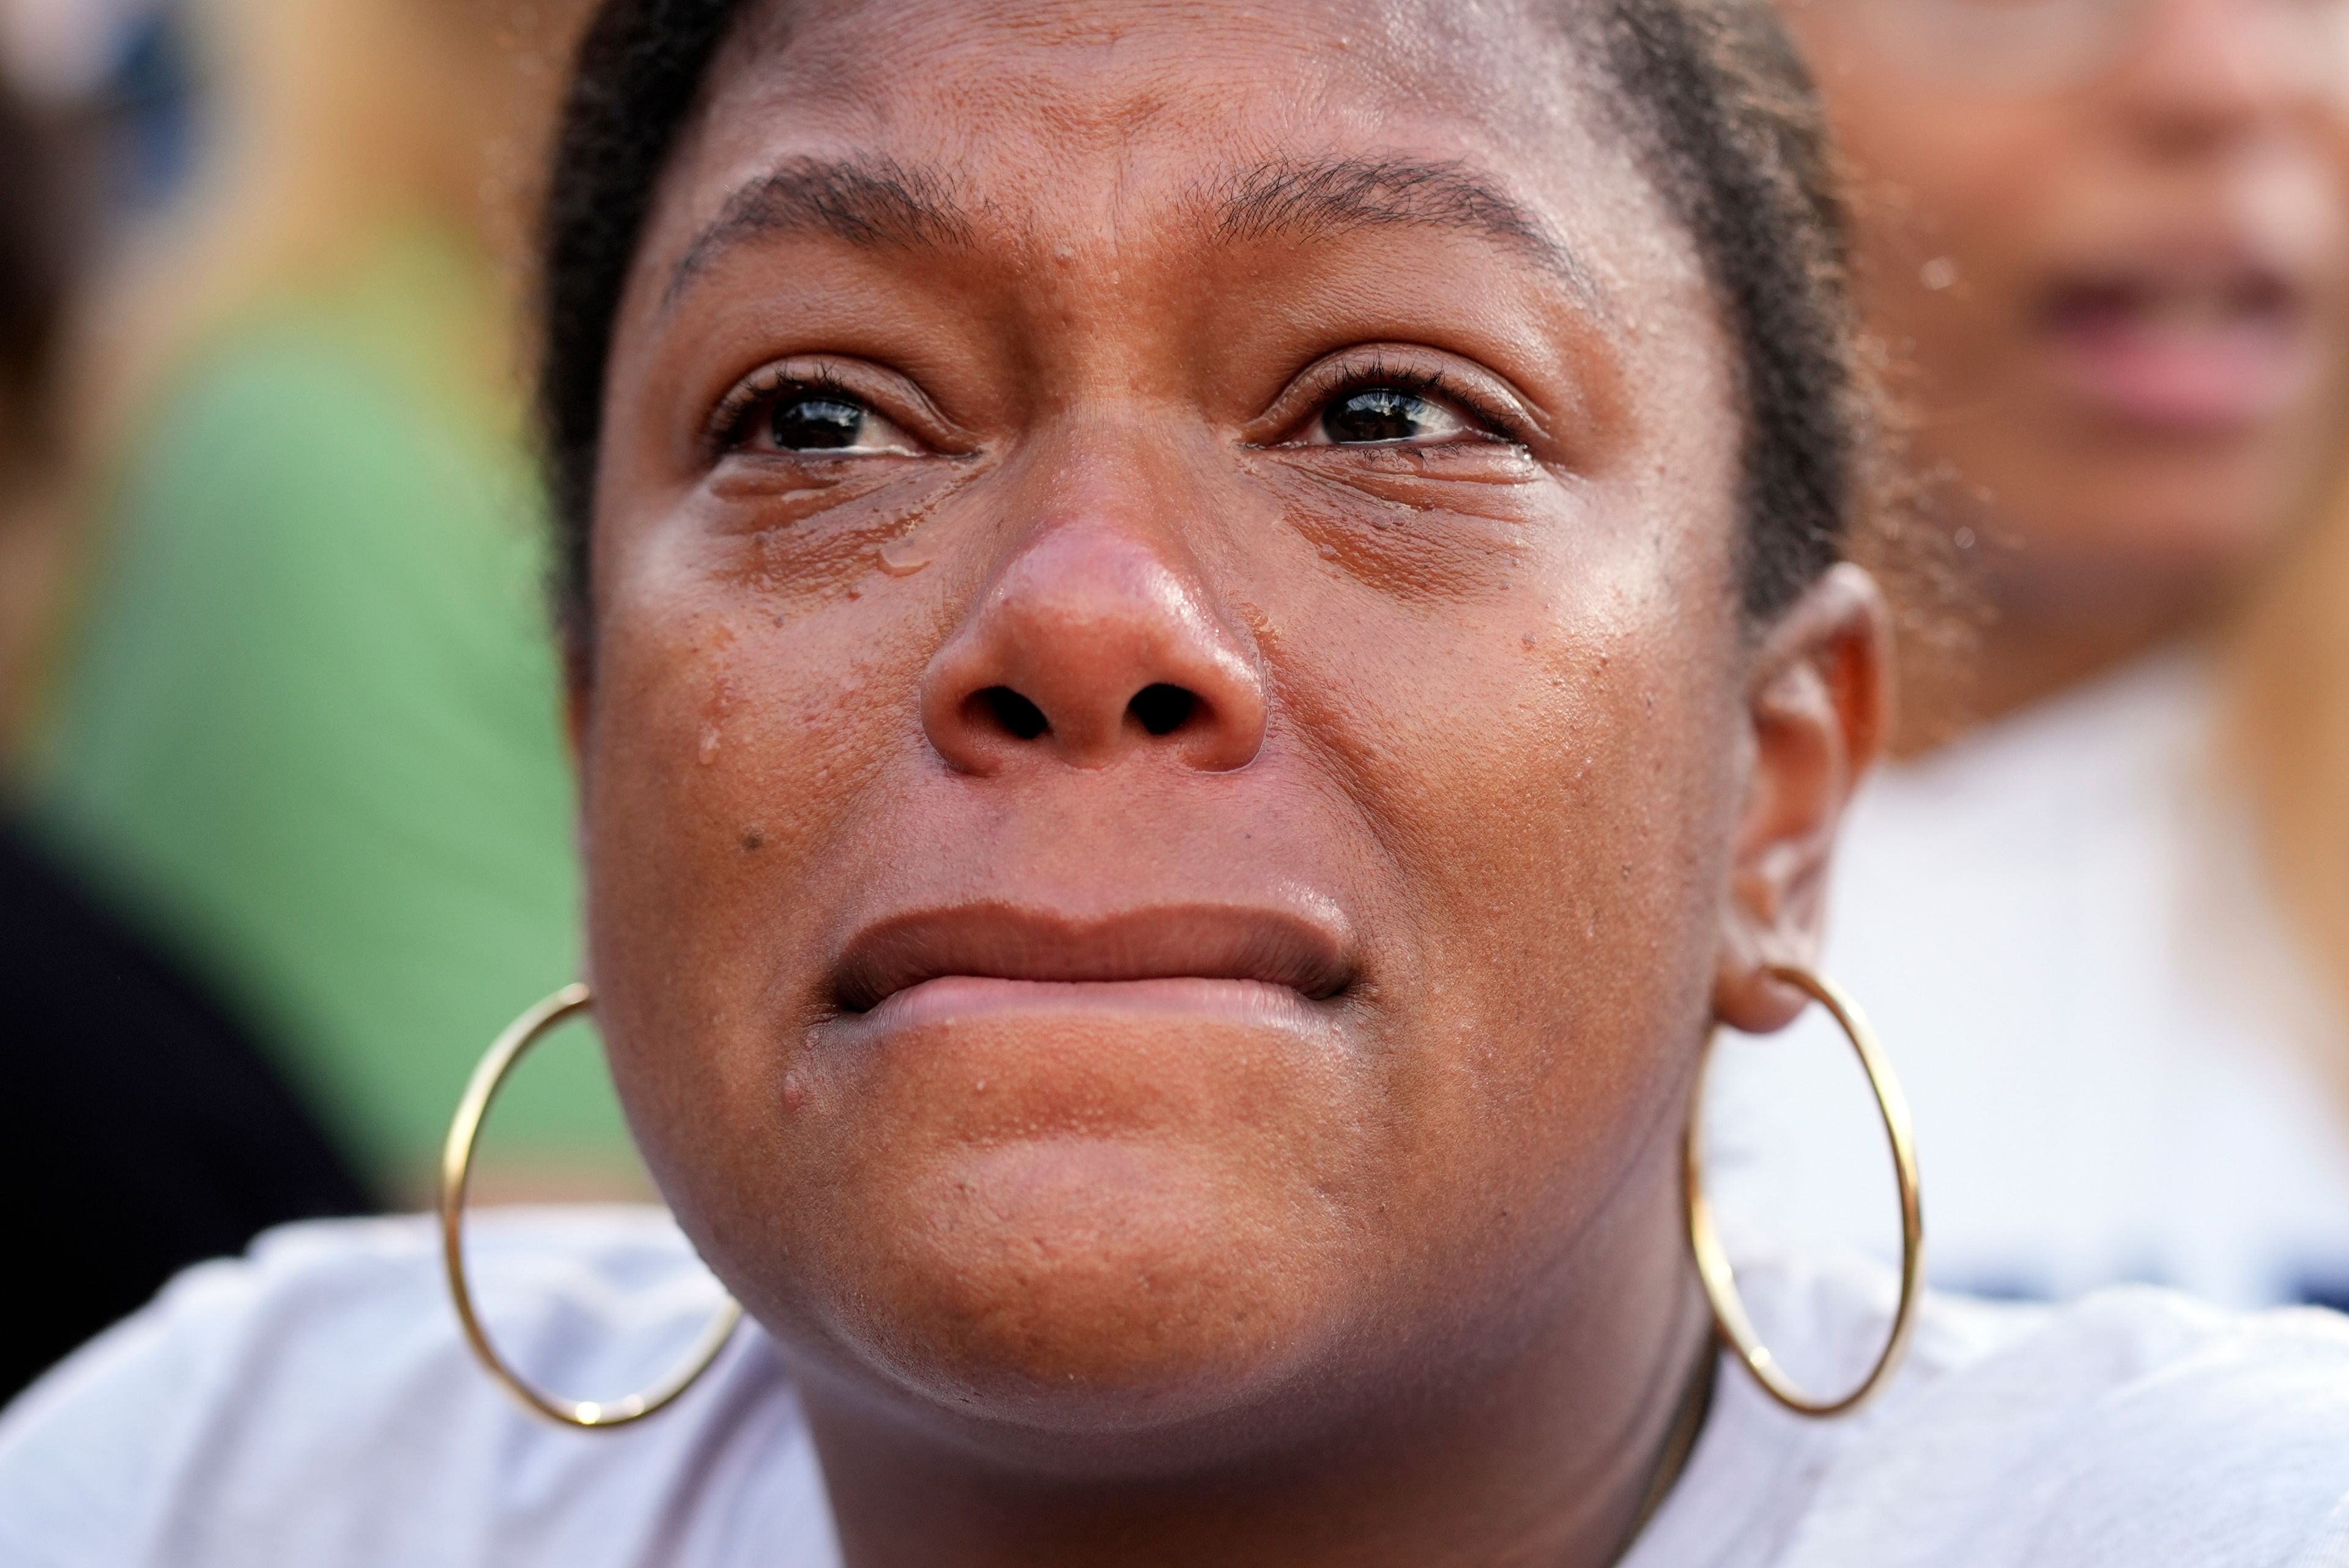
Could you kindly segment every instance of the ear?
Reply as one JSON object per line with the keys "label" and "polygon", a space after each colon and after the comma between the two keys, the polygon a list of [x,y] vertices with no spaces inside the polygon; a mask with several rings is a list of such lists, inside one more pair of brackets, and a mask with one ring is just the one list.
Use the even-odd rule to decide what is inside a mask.
{"label": "ear", "polygon": [[1845,562],[1826,573],[1766,631],[1752,662],[1746,696],[1750,766],[1723,913],[1723,932],[1713,1002],[1716,1017],[1737,1030],[1760,1034],[1785,1026],[1802,1010],[1807,997],[1764,975],[1767,965],[1813,965],[1820,942],[1830,855],[1847,803],[1884,745],[1891,705],[1892,671],[1889,620],[1881,593],[1865,570]]}

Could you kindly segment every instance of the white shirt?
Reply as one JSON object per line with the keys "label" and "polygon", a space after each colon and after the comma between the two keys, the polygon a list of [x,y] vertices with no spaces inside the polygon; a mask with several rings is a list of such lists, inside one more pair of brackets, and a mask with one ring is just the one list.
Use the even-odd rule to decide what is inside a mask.
{"label": "white shirt", "polygon": [[[563,1430],[515,1407],[470,1360],[443,1293],[433,1228],[421,1218],[295,1225],[264,1238],[249,1260],[202,1265],[40,1383],[0,1420],[0,1561],[14,1568],[833,1568],[838,1559],[816,1455],[774,1346],[747,1327],[706,1379],[658,1417],[610,1433]],[[2341,1568],[2349,1563],[2349,1320],[2315,1309],[2238,1318],[2155,1290],[2129,1290],[2059,1309],[1932,1303],[1899,1383],[1859,1417],[1811,1422],[1777,1409],[1726,1359],[1711,1416],[1682,1478],[1624,1568]],[[605,1397],[652,1380],[698,1329],[717,1288],[661,1214],[605,1210],[484,1213],[472,1234],[486,1318],[516,1362],[563,1393]],[[1890,1309],[1890,1280],[1856,1266],[1750,1271],[1756,1317],[1779,1345],[1850,1377],[1873,1357]]]}
{"label": "white shirt", "polygon": [[[1915,1110],[1932,1279],[1948,1288],[2060,1297],[2122,1280],[2159,1283],[2236,1306],[2311,1298],[2349,1304],[2349,1109],[2316,1064],[2349,1040],[2264,891],[2247,817],[2214,774],[2211,677],[2199,659],[2171,653],[1992,726],[1930,758],[1889,769],[1860,795],[1837,854],[1824,968],[1855,995],[1875,1021]],[[1793,1248],[1835,1238],[1886,1253],[1898,1240],[1883,1143],[1849,1052],[1816,1008],[1797,1040],[1725,1048],[1726,1079],[1707,1126],[1726,1161],[1749,1160],[1756,1185],[1745,1230]]]}

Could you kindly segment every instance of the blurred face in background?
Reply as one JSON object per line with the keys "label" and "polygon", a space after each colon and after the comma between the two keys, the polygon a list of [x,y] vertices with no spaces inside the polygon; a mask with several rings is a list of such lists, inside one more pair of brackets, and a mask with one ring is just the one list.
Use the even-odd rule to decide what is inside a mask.
{"label": "blurred face in background", "polygon": [[1784,7],[1818,76],[1855,179],[1862,302],[1888,350],[1921,469],[1951,479],[1936,513],[1983,565],[1993,613],[1982,700],[1992,710],[2033,696],[2181,625],[2256,563],[2315,500],[2330,474],[2349,376],[2349,214],[2344,214],[2344,106],[2349,100],[2349,4],[2342,0],[1786,0]]}

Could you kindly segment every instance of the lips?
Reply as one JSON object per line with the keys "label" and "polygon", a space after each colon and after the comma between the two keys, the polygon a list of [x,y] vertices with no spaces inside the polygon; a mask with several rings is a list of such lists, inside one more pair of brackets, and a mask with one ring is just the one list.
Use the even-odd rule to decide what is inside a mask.
{"label": "lips", "polygon": [[1344,991],[1353,975],[1349,943],[1340,920],[1319,912],[1198,904],[1143,907],[1084,917],[990,902],[899,913],[865,925],[849,939],[833,973],[835,1001],[848,1014],[903,1009],[915,990],[954,992],[967,1000],[1046,989],[1066,1001],[1123,1001],[1154,1006],[1178,1005],[1185,995],[1227,998],[1257,988],[1272,988],[1317,1002]]}
{"label": "lips", "polygon": [[2305,395],[2318,368],[2314,325],[2304,293],[2283,270],[2239,253],[2148,257],[2075,274],[2048,291],[2041,319],[2062,382],[2097,412],[2123,425],[2184,435],[2224,433],[2270,420]]}

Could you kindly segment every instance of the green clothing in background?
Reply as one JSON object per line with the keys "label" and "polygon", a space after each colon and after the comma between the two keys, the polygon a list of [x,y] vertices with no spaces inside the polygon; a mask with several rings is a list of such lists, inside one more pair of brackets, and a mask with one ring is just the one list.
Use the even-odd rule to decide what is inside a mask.
{"label": "green clothing in background", "polygon": [[[378,1177],[410,1193],[436,1151],[468,1072],[491,1038],[523,1008],[579,973],[572,790],[561,741],[557,666],[542,603],[542,508],[524,454],[479,366],[496,340],[483,272],[454,247],[409,234],[333,284],[244,315],[184,363],[130,436],[77,655],[59,693],[41,782],[44,813],[66,848],[136,905],[282,1047],[288,1074]],[[612,1160],[626,1137],[592,1051],[563,1048],[533,1066],[528,1092],[500,1102],[500,1147],[591,1163]]]}

